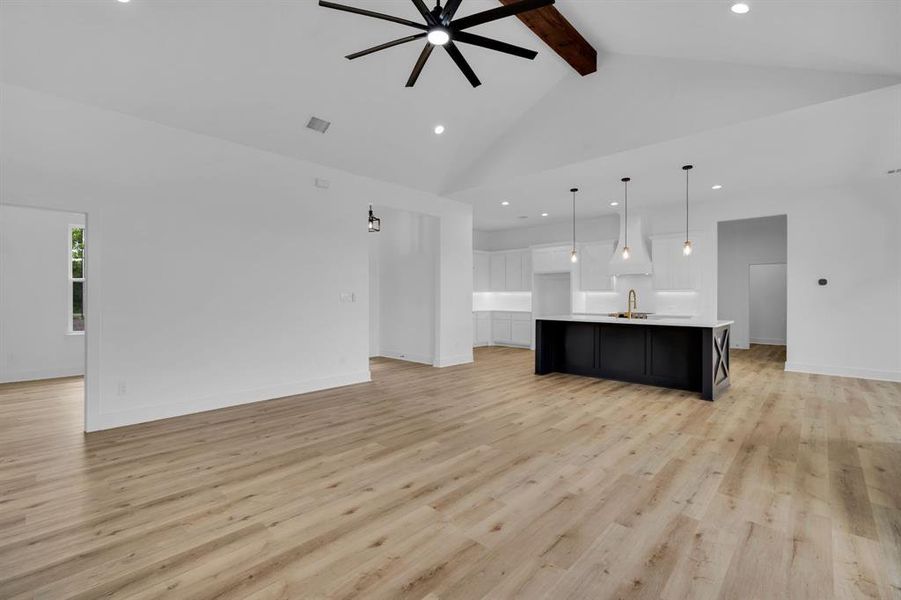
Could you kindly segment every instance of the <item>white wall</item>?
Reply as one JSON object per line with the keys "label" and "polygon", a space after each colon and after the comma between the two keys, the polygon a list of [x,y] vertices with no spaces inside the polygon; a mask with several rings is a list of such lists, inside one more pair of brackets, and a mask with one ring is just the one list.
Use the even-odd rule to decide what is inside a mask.
{"label": "white wall", "polygon": [[749,283],[749,327],[750,343],[784,345],[786,340],[787,314],[787,275],[786,264],[750,264]]}
{"label": "white wall", "polygon": [[[367,204],[418,210],[438,217],[451,235],[465,224],[471,230],[471,208],[450,200],[88,106],[14,86],[4,85],[0,130],[1,202],[85,212],[90,226],[91,251],[87,255],[87,394],[86,429],[94,430],[368,380],[369,306]],[[457,239],[442,240],[439,278],[470,283],[446,292],[447,301],[439,304],[440,351],[450,360],[471,355],[471,259],[461,260],[463,247],[471,255],[471,232]],[[315,176],[331,180],[328,190],[313,187]],[[440,330],[465,322],[465,334]],[[341,293],[354,293],[358,301],[342,304]]]}
{"label": "white wall", "polygon": [[369,233],[369,357],[379,356],[380,338],[380,286],[379,257],[379,242],[378,233]]}
{"label": "white wall", "polygon": [[[473,232],[473,249],[487,251],[521,249],[536,245],[562,242],[571,243],[572,237],[572,221],[556,221],[553,222],[518,228],[486,231],[477,230]],[[619,235],[620,218],[616,215],[591,219],[577,219],[576,236],[578,242],[595,241],[617,239]]]}
{"label": "white wall", "polygon": [[[901,178],[882,175],[880,179],[815,189],[763,189],[732,195],[725,190],[718,200],[692,207],[692,226],[716,236],[716,222],[787,214],[787,370],[901,381],[901,236]],[[677,205],[654,210],[651,234],[677,231],[684,214]],[[717,316],[716,282],[701,290],[706,318]],[[704,262],[706,271],[717,274],[717,260],[715,252],[697,252],[695,258]],[[816,283],[820,277],[828,278],[829,284],[823,288]]]}
{"label": "white wall", "polygon": [[473,262],[472,212],[464,212],[455,208],[443,215],[440,221],[440,237],[439,250],[440,258],[438,291],[438,320],[437,343],[438,355],[435,361],[435,366],[444,367],[473,362],[472,343],[473,337],[472,322]]}
{"label": "white wall", "polygon": [[436,342],[439,251],[439,220],[434,217],[408,211],[378,208],[377,214],[382,220],[381,232],[372,236],[377,275],[378,303],[378,355],[429,364],[435,362]]}
{"label": "white wall", "polygon": [[84,374],[85,344],[84,335],[69,333],[69,225],[85,225],[84,214],[0,205],[0,382],[20,381],[78,375]]}
{"label": "white wall", "polygon": [[750,303],[749,270],[751,264],[786,263],[787,251],[787,222],[785,216],[768,217],[719,222],[718,227],[717,304],[718,318],[735,321],[730,334],[731,347],[748,348],[750,343]]}

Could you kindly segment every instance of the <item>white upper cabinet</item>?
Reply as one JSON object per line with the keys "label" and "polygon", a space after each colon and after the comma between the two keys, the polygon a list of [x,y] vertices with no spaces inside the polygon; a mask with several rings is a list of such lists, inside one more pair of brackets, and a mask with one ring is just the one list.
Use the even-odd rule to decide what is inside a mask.
{"label": "white upper cabinet", "polygon": [[477,292],[490,291],[490,255],[483,252],[475,252],[473,260],[473,291]]}
{"label": "white upper cabinet", "polygon": [[522,290],[527,291],[531,291],[532,277],[532,254],[531,250],[522,251],[522,275],[523,281]]}
{"label": "white upper cabinet", "polygon": [[489,289],[492,291],[506,291],[506,257],[502,254],[490,254],[490,285]]}
{"label": "white upper cabinet", "polygon": [[505,289],[508,291],[523,290],[523,282],[522,252],[516,252],[514,253],[507,253],[504,255],[506,263],[505,267],[506,279],[506,284]]}
{"label": "white upper cabinet", "polygon": [[571,247],[567,246],[557,246],[553,247],[542,247],[533,249],[532,254],[532,269],[534,273],[561,272],[570,272],[572,267],[570,256]]}
{"label": "white upper cabinet", "polygon": [[580,255],[578,265],[580,278],[580,289],[584,291],[605,291],[613,289],[613,281],[609,269],[610,259],[615,249],[615,242],[611,241],[584,243],[579,248]]}
{"label": "white upper cabinet", "polygon": [[532,267],[531,250],[518,250],[516,251],[488,252],[474,251],[473,268],[473,291],[477,292],[492,291],[531,291]]}
{"label": "white upper cabinet", "polygon": [[653,280],[655,290],[692,290],[697,288],[697,278],[694,272],[695,255],[699,249],[697,241],[693,240],[693,254],[688,256],[683,255],[684,237],[677,237],[667,236],[652,239]]}

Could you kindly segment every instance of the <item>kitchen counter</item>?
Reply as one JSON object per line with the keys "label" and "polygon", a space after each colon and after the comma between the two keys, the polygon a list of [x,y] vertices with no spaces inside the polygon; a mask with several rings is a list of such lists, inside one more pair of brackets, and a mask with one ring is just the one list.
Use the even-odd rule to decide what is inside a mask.
{"label": "kitchen counter", "polygon": [[541,375],[556,372],[699,392],[703,399],[713,400],[728,389],[730,382],[729,338],[732,321],[709,320],[673,317],[653,317],[646,319],[630,319],[599,315],[578,314],[537,318],[535,324],[535,373]]}
{"label": "kitchen counter", "polygon": [[574,314],[555,316],[541,317],[542,320],[595,323],[612,323],[630,325],[645,325],[714,328],[732,325],[735,321],[727,320],[708,320],[691,317],[651,316],[646,319],[631,319],[594,314]]}

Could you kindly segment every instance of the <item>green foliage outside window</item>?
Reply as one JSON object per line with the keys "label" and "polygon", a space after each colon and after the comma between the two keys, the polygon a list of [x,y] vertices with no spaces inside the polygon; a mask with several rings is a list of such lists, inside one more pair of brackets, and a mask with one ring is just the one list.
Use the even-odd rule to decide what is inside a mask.
{"label": "green foliage outside window", "polygon": [[70,248],[71,250],[71,269],[72,289],[72,331],[84,331],[84,251],[84,228],[72,227],[71,232]]}

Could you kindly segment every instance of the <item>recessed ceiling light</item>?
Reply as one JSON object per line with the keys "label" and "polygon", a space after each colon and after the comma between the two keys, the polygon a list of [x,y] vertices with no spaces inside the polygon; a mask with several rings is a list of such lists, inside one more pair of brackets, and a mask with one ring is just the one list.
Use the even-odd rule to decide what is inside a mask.
{"label": "recessed ceiling light", "polygon": [[546,212],[542,212],[544,213],[541,213],[542,218],[543,217],[546,217],[550,214]]}
{"label": "recessed ceiling light", "polygon": [[448,31],[442,28],[434,28],[429,31],[427,36],[428,42],[434,45],[441,46],[445,45],[450,39]]}
{"label": "recessed ceiling light", "polygon": [[614,207],[619,205],[619,202],[617,201],[612,201],[614,202],[610,202],[610,206],[612,206]]}
{"label": "recessed ceiling light", "polygon": [[127,3],[131,1],[129,0],[118,0],[118,2],[123,3]]}
{"label": "recessed ceiling light", "polygon": [[507,206],[511,203],[508,201],[502,201],[501,204],[503,206]]}
{"label": "recessed ceiling light", "polygon": [[436,135],[440,135],[444,133],[445,129],[445,127],[444,126],[439,124],[434,127],[434,132]]}
{"label": "recessed ceiling light", "polygon": [[523,220],[528,219],[528,216],[525,215],[521,215],[516,218]]}
{"label": "recessed ceiling light", "polygon": [[722,189],[723,186],[719,184],[715,184],[717,185],[713,185],[711,189],[716,190]]}
{"label": "recessed ceiling light", "polygon": [[745,14],[749,12],[750,8],[748,4],[743,2],[735,2],[731,7],[731,12],[738,14]]}

